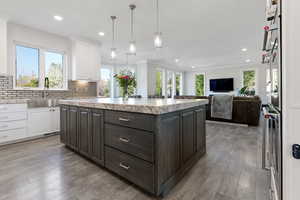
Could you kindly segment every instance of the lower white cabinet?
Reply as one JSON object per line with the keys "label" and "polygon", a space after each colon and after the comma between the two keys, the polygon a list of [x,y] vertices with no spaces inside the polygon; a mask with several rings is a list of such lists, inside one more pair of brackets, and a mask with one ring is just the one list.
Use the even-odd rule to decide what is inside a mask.
{"label": "lower white cabinet", "polygon": [[60,112],[58,107],[54,107],[56,108],[40,108],[28,109],[28,131],[27,133],[29,137],[37,136],[50,133],[59,132],[60,130]]}
{"label": "lower white cabinet", "polygon": [[27,104],[0,104],[0,144],[1,144],[22,139],[27,137]]}

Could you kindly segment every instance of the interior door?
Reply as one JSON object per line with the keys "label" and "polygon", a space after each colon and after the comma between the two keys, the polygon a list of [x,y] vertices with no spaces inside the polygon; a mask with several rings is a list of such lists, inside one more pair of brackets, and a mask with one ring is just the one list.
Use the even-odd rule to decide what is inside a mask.
{"label": "interior door", "polygon": [[282,40],[283,50],[283,71],[282,75],[283,87],[283,110],[282,108],[283,114],[282,118],[283,124],[283,195],[283,200],[299,200],[300,194],[299,185],[300,187],[300,160],[294,159],[292,155],[292,144],[300,144],[300,98],[299,85],[300,77],[299,79],[300,69],[299,64],[300,28],[298,20],[300,16],[300,0],[288,0],[286,1],[282,1],[282,15],[283,25],[282,32],[283,36]]}

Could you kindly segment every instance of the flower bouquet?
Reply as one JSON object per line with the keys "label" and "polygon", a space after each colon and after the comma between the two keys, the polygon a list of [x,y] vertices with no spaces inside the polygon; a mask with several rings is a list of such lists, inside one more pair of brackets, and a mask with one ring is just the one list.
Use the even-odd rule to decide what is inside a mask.
{"label": "flower bouquet", "polygon": [[118,84],[121,90],[121,93],[124,100],[127,100],[129,96],[133,94],[136,87],[136,79],[135,74],[128,70],[123,70],[116,74],[115,73],[114,77]]}

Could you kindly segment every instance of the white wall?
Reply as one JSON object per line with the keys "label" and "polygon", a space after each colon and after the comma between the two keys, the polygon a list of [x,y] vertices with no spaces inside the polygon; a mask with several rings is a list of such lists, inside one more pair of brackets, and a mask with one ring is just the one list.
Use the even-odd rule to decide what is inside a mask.
{"label": "white wall", "polygon": [[20,25],[9,23],[7,27],[7,34],[8,56],[8,73],[13,76],[14,70],[14,59],[15,43],[20,43],[24,45],[35,45],[33,46],[52,50],[61,51],[66,53],[68,60],[68,66],[69,66],[68,70],[69,74],[68,78],[71,79],[71,60],[72,44],[70,39],[68,38],[49,33],[35,29]]}
{"label": "white wall", "polygon": [[142,61],[142,62],[137,63],[136,75],[137,79],[137,94],[142,96],[144,98],[148,97],[148,66],[146,61]]}
{"label": "white wall", "polygon": [[6,75],[7,73],[7,24],[6,20],[4,20],[0,19],[0,76],[1,74]]}
{"label": "white wall", "polygon": [[256,71],[256,94],[260,96],[262,99],[263,103],[266,103],[266,66],[264,65],[258,64],[254,66],[230,67],[214,67],[216,68],[198,70],[194,72],[186,72],[185,74],[184,83],[184,92],[182,92],[186,95],[195,95],[195,78],[196,74],[204,74],[205,76],[205,95],[208,95],[213,94],[209,89],[209,80],[211,79],[226,78],[234,78],[234,87],[235,91],[229,93],[232,94],[236,95],[241,88],[242,88],[243,80],[242,72],[246,70],[255,69]]}

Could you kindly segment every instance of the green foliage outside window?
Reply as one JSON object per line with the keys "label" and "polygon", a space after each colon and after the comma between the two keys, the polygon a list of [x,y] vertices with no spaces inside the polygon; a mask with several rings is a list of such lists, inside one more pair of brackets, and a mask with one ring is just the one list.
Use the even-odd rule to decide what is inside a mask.
{"label": "green foliage outside window", "polygon": [[161,71],[157,71],[156,74],[156,87],[155,92],[157,96],[162,96],[162,73]]}
{"label": "green foliage outside window", "polygon": [[204,85],[204,75],[202,74],[198,74],[200,75],[196,75],[196,95],[199,96],[204,96],[204,88],[205,90]]}
{"label": "green foliage outside window", "polygon": [[248,71],[244,71],[243,74],[243,87],[240,91],[241,96],[242,95],[251,96],[255,95],[255,72],[254,70],[250,70]]}
{"label": "green foliage outside window", "polygon": [[250,89],[254,89],[255,87],[255,71],[253,70],[251,71],[244,71],[243,75],[243,79],[244,81],[243,85],[248,87]]}

